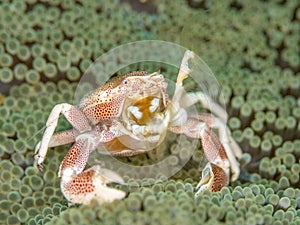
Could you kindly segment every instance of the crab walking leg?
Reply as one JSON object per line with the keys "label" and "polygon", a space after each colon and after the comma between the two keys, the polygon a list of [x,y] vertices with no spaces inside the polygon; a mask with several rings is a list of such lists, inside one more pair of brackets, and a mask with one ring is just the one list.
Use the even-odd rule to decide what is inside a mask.
{"label": "crab walking leg", "polygon": [[199,113],[201,114],[197,115],[192,116],[192,117],[204,122],[211,128],[214,128],[218,130],[219,138],[225,150],[227,156],[230,163],[231,171],[232,171],[231,180],[233,181],[237,179],[240,173],[239,162],[235,159],[237,158],[241,158],[242,154],[242,152],[239,146],[232,137],[231,133],[224,122],[218,118],[210,114],[206,113]]}
{"label": "crab walking leg", "polygon": [[[68,144],[74,142],[76,142],[75,141],[76,136],[80,133],[74,129],[69,129],[71,130],[61,131],[53,134],[50,140],[48,147],[54,147],[63,145]],[[36,146],[36,149],[39,149],[41,144],[41,140]]]}
{"label": "crab walking leg", "polygon": [[78,134],[75,129],[71,129],[69,130],[63,131],[53,134],[50,140],[48,147],[54,147],[63,145],[68,144],[74,142],[76,137]]}
{"label": "crab walking leg", "polygon": [[183,126],[171,127],[168,129],[175,133],[182,133],[192,138],[200,138],[201,140],[204,152],[207,159],[209,161],[205,167],[202,172],[202,178],[197,186],[198,190],[197,194],[206,189],[210,189],[212,191],[218,191],[224,186],[228,185],[229,181],[229,173],[230,163],[228,159],[225,151],[222,145],[217,136],[205,123],[200,121],[196,119],[190,118]]}
{"label": "crab walking leg", "polygon": [[52,136],[57,126],[58,121],[60,114],[63,114],[65,117],[71,124],[80,133],[91,130],[91,127],[85,115],[77,108],[67,103],[63,103],[55,106],[52,110],[50,114],[46,123],[46,129],[43,136],[40,144],[38,144],[35,150],[36,155],[35,158],[35,165],[41,168],[41,164],[42,164],[47,153],[47,149],[49,145]]}
{"label": "crab walking leg", "polygon": [[184,96],[182,98],[180,102],[182,107],[185,108],[186,108],[197,103],[198,102],[200,102],[204,108],[208,109],[215,115],[219,118],[220,118],[226,123],[228,119],[228,115],[225,109],[215,102],[211,97],[207,95],[202,92],[197,92],[193,93],[188,93]]}

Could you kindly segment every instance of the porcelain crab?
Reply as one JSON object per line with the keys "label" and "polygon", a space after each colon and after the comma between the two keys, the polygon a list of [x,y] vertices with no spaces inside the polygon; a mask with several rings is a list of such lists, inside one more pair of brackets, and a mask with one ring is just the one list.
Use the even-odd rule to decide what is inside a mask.
{"label": "porcelain crab", "polygon": [[[183,57],[177,78],[175,90],[171,100],[166,91],[167,85],[163,75],[158,72],[150,73],[143,71],[132,72],[116,78],[83,98],[78,107],[67,103],[58,104],[52,110],[46,123],[46,129],[41,140],[37,145],[35,151],[35,165],[41,169],[46,156],[48,148],[74,142],[72,146],[60,165],[58,174],[61,179],[61,191],[70,203],[88,204],[94,197],[100,202],[110,202],[114,200],[124,198],[125,192],[105,185],[111,182],[123,182],[122,178],[114,172],[96,165],[84,171],[89,155],[100,144],[105,144],[107,150],[110,154],[120,156],[131,156],[151,150],[163,141],[167,131],[186,135],[192,138],[200,139],[208,162],[202,172],[202,177],[198,185],[196,195],[206,189],[213,191],[218,191],[224,186],[228,185],[230,178],[235,181],[240,174],[239,164],[237,158],[241,157],[241,149],[231,136],[226,124],[227,114],[225,110],[208,96],[201,92],[189,93],[184,93],[183,80],[189,76],[190,70],[187,62],[195,56],[192,51],[187,50]],[[60,113],[73,125],[73,129],[54,133]],[[186,108],[199,102],[205,107],[209,108],[212,114],[202,113],[189,115]],[[218,130],[218,135],[212,130]]]}

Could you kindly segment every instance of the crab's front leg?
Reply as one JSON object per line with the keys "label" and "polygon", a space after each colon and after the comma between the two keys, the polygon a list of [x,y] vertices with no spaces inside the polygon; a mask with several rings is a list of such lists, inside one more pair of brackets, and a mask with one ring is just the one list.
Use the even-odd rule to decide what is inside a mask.
{"label": "crab's front leg", "polygon": [[[35,150],[35,166],[39,167],[39,169],[42,169],[42,164],[44,160],[52,137],[54,132],[57,125],[60,114],[63,114],[65,117],[71,124],[78,133],[82,133],[91,130],[91,127],[85,115],[77,108],[67,103],[63,103],[55,106],[52,110],[50,114],[46,123],[46,129],[43,135],[41,142],[38,143]],[[66,135],[66,133],[61,133],[62,136],[66,136],[68,138],[72,141],[72,134]],[[59,136],[56,136],[59,142],[63,142]]]}
{"label": "crab's front leg", "polygon": [[197,187],[199,189],[196,194],[197,195],[202,191],[206,189],[210,189],[212,191],[218,191],[224,186],[228,185],[229,181],[229,174],[231,165],[226,153],[222,144],[215,133],[208,127],[206,123],[198,119],[194,118],[189,118],[186,123],[180,126],[173,126],[168,129],[173,132],[178,134],[182,133],[192,138],[197,138],[201,139],[202,144],[205,155],[208,161],[209,161],[205,167],[202,172],[202,178]]}
{"label": "crab's front leg", "polygon": [[70,204],[88,204],[92,199],[96,199],[100,203],[113,201],[125,197],[125,192],[112,188],[107,187],[106,184],[112,182],[123,183],[123,179],[115,173],[98,165],[92,167],[87,170],[83,171],[86,165],[89,156],[99,143],[109,141],[114,138],[114,134],[109,130],[96,130],[79,135],[76,139],[76,141],[68,152],[60,166],[59,175],[61,178],[61,190]]}
{"label": "crab's front leg", "polygon": [[230,131],[222,119],[218,118],[211,114],[207,113],[200,113],[196,115],[191,115],[190,118],[198,119],[199,120],[203,122],[211,129],[217,129],[218,133],[218,138],[223,146],[227,156],[230,163],[231,171],[231,180],[233,181],[237,179],[240,173],[240,169],[238,160],[236,159],[240,159],[242,155],[242,151],[238,144],[236,142],[232,137]]}

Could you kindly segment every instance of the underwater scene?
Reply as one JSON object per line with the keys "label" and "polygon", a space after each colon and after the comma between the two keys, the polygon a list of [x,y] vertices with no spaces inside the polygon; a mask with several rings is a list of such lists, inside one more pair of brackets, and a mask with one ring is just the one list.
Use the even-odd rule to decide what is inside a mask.
{"label": "underwater scene", "polygon": [[[241,225],[300,225],[300,3],[296,0],[230,0],[226,1],[208,0],[38,0],[0,0],[0,224],[63,224],[174,225],[178,224]],[[74,165],[65,159],[66,154],[73,160],[73,153],[68,151],[75,140],[79,146],[83,137],[95,141],[99,136],[85,136],[85,117],[64,118],[71,110],[57,117],[57,126],[51,127],[67,136],[51,139],[48,150],[39,144],[50,123],[46,123],[51,111],[57,104],[66,103],[68,107],[82,105],[88,110],[94,104],[91,90],[103,86],[112,75],[115,82],[105,84],[109,89],[106,100],[125,96],[126,112],[120,111],[117,119],[127,119],[133,131],[129,131],[119,124],[116,131],[129,136],[116,143],[104,144],[92,153],[94,146],[80,156],[76,165],[81,165],[83,157],[89,156],[75,177],[63,168]],[[155,81],[157,86],[141,86],[128,93],[123,92],[122,85],[128,85],[129,79],[118,80],[120,75],[139,70],[147,71],[151,75],[145,83]],[[83,178],[73,190],[75,194],[99,184],[103,191],[99,194],[101,201],[66,194],[64,183],[79,177]],[[151,135],[144,146],[135,141],[146,132],[144,124],[157,125],[158,121],[162,121],[156,131],[159,140],[150,152]],[[117,145],[123,147],[128,144],[130,151],[117,153],[112,157],[102,152]],[[189,102],[200,91],[204,93],[205,100],[198,102],[191,110]],[[154,119],[142,120],[139,109],[150,106],[148,115],[156,115]],[[187,105],[182,114],[174,115],[172,109],[179,105]],[[142,88],[143,98],[132,102],[129,94],[134,95]],[[180,130],[177,122],[184,121],[185,112],[192,118]],[[181,101],[172,96],[182,92],[181,83],[185,89]],[[133,80],[142,82],[139,77],[145,72],[137,72]],[[167,174],[158,166],[160,162],[165,162]],[[211,146],[216,146],[217,152],[210,158]],[[215,169],[214,164],[221,165],[221,176]],[[115,49],[114,54],[121,54],[117,60],[109,54]],[[101,111],[101,119],[109,111],[107,107]],[[225,129],[228,134],[228,140],[220,135]],[[202,115],[200,119],[193,114],[193,110]],[[173,115],[172,119],[166,118],[166,111]],[[116,120],[110,120],[107,126],[113,126]],[[198,128],[209,130],[203,135]],[[194,52],[195,56],[188,55],[188,49]],[[101,122],[98,129],[107,129]],[[100,170],[103,176],[95,177]],[[143,96],[145,91],[153,96]],[[110,95],[119,89],[118,95]],[[214,118],[208,112],[216,112]],[[210,122],[212,118],[221,123]],[[140,154],[134,153],[143,147]],[[171,121],[165,128],[165,121]],[[186,74],[181,75],[182,67]],[[189,124],[195,120],[197,125]]]}

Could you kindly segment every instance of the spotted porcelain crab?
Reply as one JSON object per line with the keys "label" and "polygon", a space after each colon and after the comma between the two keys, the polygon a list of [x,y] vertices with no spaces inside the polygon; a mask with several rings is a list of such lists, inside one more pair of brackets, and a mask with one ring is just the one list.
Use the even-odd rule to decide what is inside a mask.
{"label": "spotted porcelain crab", "polygon": [[[194,52],[186,51],[183,57],[177,78],[176,87],[171,100],[166,92],[167,84],[162,74],[158,72],[150,73],[143,71],[132,72],[116,78],[93,92],[82,99],[78,107],[65,103],[56,105],[52,110],[46,123],[46,129],[41,141],[36,146],[35,163],[41,170],[48,148],[75,142],[61,163],[58,174],[61,178],[61,189],[67,200],[72,203],[88,204],[94,197],[100,202],[110,202],[117,199],[121,199],[125,196],[125,192],[106,186],[110,182],[123,182],[122,178],[114,172],[96,165],[84,171],[89,156],[100,144],[104,144],[107,150],[111,155],[124,156],[131,156],[151,150],[160,144],[164,139],[168,130],[177,134],[184,134],[192,138],[200,139],[208,162],[202,172],[202,177],[198,185],[196,195],[207,188],[213,191],[218,191],[224,186],[228,185],[231,175],[231,180],[236,180],[240,173],[239,164],[236,159],[241,156],[241,151],[238,145],[232,138],[229,130],[226,126],[227,114],[225,110],[202,92],[184,93],[183,82],[191,71],[188,66],[188,61],[194,57]],[[60,113],[72,124],[73,129],[60,132],[54,134]],[[203,113],[189,115],[186,109],[199,101],[203,107],[209,108],[213,114]],[[218,132],[218,136],[211,130],[215,128]]]}

